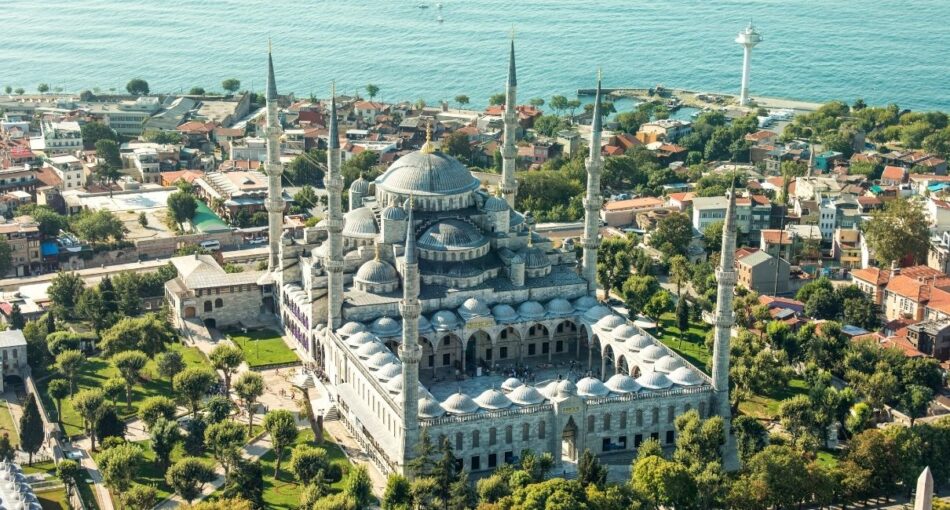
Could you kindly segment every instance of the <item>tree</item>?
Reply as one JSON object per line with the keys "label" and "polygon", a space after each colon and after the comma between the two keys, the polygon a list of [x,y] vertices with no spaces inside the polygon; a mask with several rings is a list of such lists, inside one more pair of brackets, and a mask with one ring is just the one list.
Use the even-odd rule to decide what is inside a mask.
{"label": "tree", "polygon": [[373,100],[375,97],[379,92],[379,87],[371,83],[366,85],[366,90],[370,100]]}
{"label": "tree", "polygon": [[241,85],[241,81],[234,78],[230,78],[222,81],[222,88],[228,92],[233,93],[239,90]]}
{"label": "tree", "polygon": [[124,494],[128,491],[132,483],[132,478],[143,459],[143,454],[138,446],[130,443],[126,443],[106,450],[96,456],[96,462],[105,483],[115,494],[120,495],[120,501],[125,502]]}
{"label": "tree", "polygon": [[904,390],[901,396],[901,406],[911,419],[912,426],[917,418],[926,415],[931,401],[934,395],[934,391],[929,387],[917,384],[910,384]]}
{"label": "tree", "polygon": [[148,142],[160,144],[178,144],[182,143],[182,134],[176,131],[156,130],[146,130],[141,136],[142,139]]}
{"label": "tree", "polygon": [[193,416],[196,417],[200,408],[202,398],[208,394],[212,388],[218,381],[217,374],[208,368],[201,366],[187,367],[173,378],[173,387],[176,393],[186,400]]}
{"label": "tree", "polygon": [[149,92],[149,87],[148,83],[144,79],[136,78],[129,81],[126,86],[126,90],[133,95],[147,95]]}
{"label": "tree", "polygon": [[166,481],[179,496],[189,504],[200,495],[204,484],[213,481],[215,477],[214,469],[206,463],[196,458],[190,457],[186,457],[175,463],[166,473]]}
{"label": "tree", "polygon": [[109,138],[102,138],[95,142],[95,148],[97,157],[103,160],[108,165],[115,168],[121,168],[122,164],[118,143],[114,140]]}
{"label": "tree", "polygon": [[[325,167],[322,161],[325,161],[324,151],[310,151],[297,156],[285,167],[284,178],[289,184],[296,186],[316,186],[324,179]],[[309,205],[312,207],[313,203]]]}
{"label": "tree", "polygon": [[653,294],[644,306],[642,311],[648,316],[658,320],[664,314],[673,310],[674,309],[673,298],[670,292],[663,289]]}
{"label": "tree", "polygon": [[735,435],[739,457],[743,465],[747,463],[752,457],[768,445],[768,430],[756,419],[750,416],[742,415],[736,417],[733,421],[732,427]]}
{"label": "tree", "polygon": [[468,471],[462,471],[457,478],[451,483],[449,491],[450,494],[447,506],[449,510],[467,510],[474,507],[476,500],[475,493],[469,479]]}
{"label": "tree", "polygon": [[295,204],[303,213],[314,207],[318,202],[318,198],[312,186],[308,185],[304,185],[293,197]]}
{"label": "tree", "polygon": [[170,380],[176,375],[184,369],[185,365],[181,353],[177,351],[165,351],[167,352],[159,353],[155,358],[156,365],[160,375]]}
{"label": "tree", "polygon": [[126,402],[128,407],[131,408],[132,388],[139,378],[148,361],[148,357],[142,351],[123,351],[112,356],[111,361],[114,366],[118,369],[125,382],[126,392]]}
{"label": "tree", "polygon": [[[165,345],[175,340],[176,335],[169,322],[164,320],[156,314],[151,313],[140,317],[124,317],[107,330],[102,333],[99,345],[106,355],[111,355],[128,350],[140,350],[148,356],[154,356],[165,349]],[[127,295],[124,282],[119,286],[120,280],[116,278],[120,297],[119,304],[120,312],[125,313],[125,309],[129,308]]]}
{"label": "tree", "polygon": [[384,510],[401,510],[409,508],[411,500],[410,483],[407,478],[397,473],[393,473],[388,476],[386,485],[381,502],[381,508]]}
{"label": "tree", "polygon": [[770,445],[752,457],[748,463],[747,470],[732,486],[727,502],[730,508],[790,508],[803,502],[809,494],[809,480],[805,461],[801,454],[788,446]]}
{"label": "tree", "polygon": [[895,199],[888,202],[882,210],[872,211],[870,219],[862,224],[862,229],[870,247],[878,261],[884,266],[910,258],[913,264],[925,263],[930,246],[929,221],[920,205],[905,199]]}
{"label": "tree", "polygon": [[183,228],[184,222],[189,221],[193,218],[197,208],[197,202],[194,197],[189,193],[178,191],[168,196],[167,203],[173,221],[178,224],[179,228]]}
{"label": "tree", "polygon": [[497,106],[498,105],[505,105],[506,97],[505,93],[498,93],[492,94],[489,98],[489,105]]}
{"label": "tree", "polygon": [[94,425],[95,432],[96,436],[100,441],[104,449],[108,448],[115,444],[125,442],[126,425],[124,421],[119,418],[116,408],[111,403],[105,402]]}
{"label": "tree", "polygon": [[248,371],[241,374],[234,385],[235,392],[240,400],[243,407],[248,416],[248,438],[253,434],[253,418],[258,398],[263,394],[264,389],[263,380],[259,373]]}
{"label": "tree", "polygon": [[687,504],[696,500],[696,486],[686,468],[678,463],[666,460],[656,454],[644,457],[639,457],[633,465],[631,485],[634,491],[653,509],[657,509],[662,506],[677,508],[681,506],[688,508]]}
{"label": "tree", "polygon": [[50,88],[49,84],[44,83],[40,83],[37,87],[37,91],[41,93],[42,94],[49,92]]}
{"label": "tree", "polygon": [[120,376],[118,377],[112,377],[106,380],[101,386],[105,395],[111,400],[112,405],[116,405],[118,399],[125,393],[126,387],[125,380]]}
{"label": "tree", "polygon": [[630,276],[633,243],[628,237],[608,237],[602,243],[598,251],[597,274],[598,281],[604,289],[605,296],[610,296],[611,289],[619,289]]}
{"label": "tree", "polygon": [[123,175],[119,168],[108,163],[102,162],[95,167],[93,178],[103,186],[108,187],[110,193],[110,197],[112,196],[113,186]]}
{"label": "tree", "polygon": [[229,474],[226,478],[225,484],[222,493],[224,497],[244,500],[252,503],[255,509],[260,508],[264,508],[263,495],[264,484],[262,470],[259,462],[251,462],[238,457]]}
{"label": "tree", "polygon": [[602,486],[606,483],[606,479],[608,472],[607,467],[602,465],[597,458],[588,450],[585,451],[578,462],[578,481],[585,485],[591,485]]}
{"label": "tree", "polygon": [[234,407],[229,398],[222,395],[216,395],[209,397],[205,404],[205,411],[207,420],[213,424],[218,423],[226,419],[230,414]]}
{"label": "tree", "polygon": [[304,444],[295,447],[292,451],[290,461],[290,470],[302,485],[309,485],[313,480],[317,478],[321,471],[325,471],[329,465],[326,450],[321,448],[317,448]]}
{"label": "tree", "polygon": [[76,461],[69,459],[63,459],[56,466],[56,476],[62,481],[68,492],[77,487],[78,483],[84,479],[86,471]]}
{"label": "tree", "polygon": [[632,313],[637,312],[641,312],[649,300],[651,296],[660,290],[660,286],[658,280],[652,276],[632,275],[624,283],[622,287],[622,295],[626,304]]}
{"label": "tree", "polygon": [[215,423],[208,427],[205,434],[205,441],[207,446],[211,451],[214,457],[221,465],[227,477],[236,459],[240,454],[239,450],[243,445],[245,441],[245,437],[243,427],[231,420],[225,420],[218,423]]}
{"label": "tree", "polygon": [[186,426],[186,434],[183,443],[184,448],[187,454],[191,456],[203,456],[206,449],[205,444],[205,435],[207,430],[208,424],[203,416],[199,416],[190,420]]}
{"label": "tree", "polygon": [[690,315],[690,308],[687,299],[684,297],[680,297],[677,301],[675,311],[677,327],[679,331],[679,338],[681,343],[688,331]]}
{"label": "tree", "polygon": [[872,330],[876,329],[880,322],[878,308],[870,298],[863,296],[845,299],[842,303],[842,319],[845,324],[857,326],[868,330]]}
{"label": "tree", "polygon": [[737,402],[749,395],[756,394],[770,394],[786,386],[791,374],[788,357],[784,351],[767,348],[766,340],[762,337],[747,331],[743,331],[731,341],[730,354],[732,361],[730,368],[730,378],[734,385],[733,400]]}
{"label": "tree", "polygon": [[681,288],[684,283],[688,282],[691,276],[689,260],[683,255],[676,255],[671,258],[669,262],[669,272],[670,280],[676,285],[677,291],[677,297],[681,296]]}
{"label": "tree", "polygon": [[110,140],[117,141],[118,137],[114,130],[102,122],[96,121],[91,122],[87,122],[81,126],[81,134],[83,141],[84,148],[88,150],[95,148],[96,144],[99,140]]}
{"label": "tree", "polygon": [[[157,502],[157,492],[154,487],[145,485],[135,484],[122,496],[129,507],[136,509],[144,509],[154,507]],[[233,507],[227,507],[233,510],[238,510]]]}
{"label": "tree", "polygon": [[279,470],[283,454],[284,449],[294,442],[298,433],[296,421],[291,413],[285,410],[274,410],[266,413],[263,423],[264,428],[270,436],[271,440],[276,455],[274,478],[278,479]]}
{"label": "tree", "polygon": [[845,485],[850,486],[857,497],[863,499],[873,496],[884,496],[888,498],[896,492],[897,485],[901,478],[900,472],[902,452],[897,449],[897,444],[893,437],[888,436],[876,429],[870,429],[856,435],[852,438],[843,461],[840,466],[841,471],[847,473],[855,473],[855,477],[849,480],[847,474],[844,481]]}
{"label": "tree", "polygon": [[559,131],[568,128],[568,125],[564,119],[555,115],[542,115],[535,119],[533,127],[536,132],[551,137],[556,136]]}
{"label": "tree", "polygon": [[151,445],[152,449],[155,454],[155,463],[162,473],[168,468],[171,455],[174,448],[177,443],[181,438],[181,434],[177,423],[164,417],[160,417],[148,425],[148,429],[151,440]]}
{"label": "tree", "polygon": [[48,385],[48,390],[50,397],[55,401],[56,405],[57,419],[60,419],[62,411],[61,401],[72,393],[70,382],[68,380],[56,378],[50,381]]}
{"label": "tree", "polygon": [[214,368],[221,371],[223,375],[226,395],[230,393],[230,385],[232,376],[245,360],[244,353],[238,348],[230,345],[220,344],[211,352],[209,357]]}
{"label": "tree", "polygon": [[470,100],[469,96],[465,95],[459,95],[455,96],[454,100],[457,104],[459,111],[465,105],[469,104]]}
{"label": "tree", "polygon": [[468,135],[461,131],[454,131],[448,135],[443,139],[442,146],[443,151],[464,161],[468,161],[471,157],[471,146],[469,140]]}
{"label": "tree", "polygon": [[84,285],[82,278],[77,273],[60,271],[49,286],[47,293],[54,306],[61,317],[70,318]]}
{"label": "tree", "polygon": [[55,364],[57,371],[65,377],[69,381],[70,387],[70,394],[74,393],[76,389],[76,380],[79,372],[86,363],[86,358],[79,350],[66,350],[57,355]]}
{"label": "tree", "polygon": [[655,230],[650,239],[650,245],[659,250],[668,257],[671,257],[678,254],[682,255],[686,254],[688,246],[692,239],[693,235],[693,229],[692,224],[688,216],[682,213],[674,213],[665,217],[659,221]]}
{"label": "tree", "polygon": [[197,96],[202,96],[206,94],[206,90],[202,87],[198,86],[194,86],[189,90],[188,95]]}
{"label": "tree", "polygon": [[15,457],[16,452],[10,440],[8,432],[3,432],[0,436],[0,460],[7,461],[13,461]]}
{"label": "tree", "polygon": [[26,396],[26,402],[23,408],[23,413],[20,418],[19,425],[19,430],[20,448],[27,453],[29,458],[28,463],[32,467],[32,456],[39,450],[43,443],[44,437],[44,433],[43,422],[39,412],[34,394],[30,393]]}
{"label": "tree", "polygon": [[117,241],[123,239],[125,232],[125,228],[122,221],[113,213],[108,210],[100,210],[93,212],[85,212],[73,217],[71,228],[80,238],[92,243],[96,243],[106,241],[110,238]]}
{"label": "tree", "polygon": [[566,110],[568,106],[568,101],[566,97],[559,95],[555,95],[550,99],[549,105],[555,110],[555,114],[558,115],[564,110]]}
{"label": "tree", "polygon": [[175,402],[171,398],[164,396],[159,395],[146,398],[140,403],[138,413],[139,418],[145,423],[148,428],[161,419],[170,420],[174,418],[176,410]]}

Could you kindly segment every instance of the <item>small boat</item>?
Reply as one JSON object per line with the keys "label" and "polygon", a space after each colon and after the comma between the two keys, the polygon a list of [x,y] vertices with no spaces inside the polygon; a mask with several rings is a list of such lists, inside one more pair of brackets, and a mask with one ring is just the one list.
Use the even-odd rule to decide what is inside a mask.
{"label": "small boat", "polygon": [[428,9],[429,7],[429,5],[425,4],[420,4],[416,6],[420,9]]}
{"label": "small boat", "polygon": [[436,20],[438,21],[436,22],[442,23],[444,22],[444,18],[442,16],[438,16]]}

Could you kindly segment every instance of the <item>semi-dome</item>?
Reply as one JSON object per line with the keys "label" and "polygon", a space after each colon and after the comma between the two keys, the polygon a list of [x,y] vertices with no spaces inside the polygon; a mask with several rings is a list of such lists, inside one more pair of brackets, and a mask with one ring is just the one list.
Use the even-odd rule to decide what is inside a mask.
{"label": "semi-dome", "polygon": [[666,355],[666,351],[662,348],[654,344],[647,347],[643,349],[639,352],[640,358],[645,361],[651,362],[655,362],[665,355]]}
{"label": "semi-dome", "polygon": [[377,378],[382,381],[388,381],[402,374],[402,369],[401,365],[397,362],[391,362],[378,370],[376,374]]}
{"label": "semi-dome", "polygon": [[512,401],[503,393],[496,389],[487,389],[476,398],[475,401],[482,409],[491,410],[504,409],[509,407],[512,405]]}
{"label": "semi-dome", "polygon": [[436,251],[466,250],[483,246],[488,242],[484,235],[473,225],[457,219],[445,219],[437,222],[426,229],[418,239],[418,247],[422,249]]}
{"label": "semi-dome", "polygon": [[585,377],[577,382],[576,386],[577,388],[577,394],[581,396],[596,397],[602,397],[607,395],[610,390],[598,379],[591,377]]}
{"label": "semi-dome", "polygon": [[511,391],[524,385],[524,383],[517,378],[511,377],[504,381],[501,385],[502,390],[507,391]]}
{"label": "semi-dome", "polygon": [[613,329],[612,334],[613,337],[618,340],[625,340],[630,338],[637,334],[638,330],[633,326],[625,323]]}
{"label": "semi-dome", "polygon": [[349,188],[349,191],[363,194],[365,196],[369,192],[370,186],[369,181],[365,180],[361,174],[357,179],[352,182]]}
{"label": "semi-dome", "polygon": [[600,305],[596,298],[586,295],[579,298],[574,301],[574,308],[579,311],[586,311],[594,307]]}
{"label": "semi-dome", "polygon": [[398,283],[399,279],[395,268],[387,262],[377,259],[373,259],[362,264],[354,276],[354,280],[366,283],[380,285]]}
{"label": "semi-dome", "polygon": [[395,319],[388,317],[380,317],[373,322],[370,326],[370,330],[379,337],[386,337],[399,335],[401,331],[401,323]]}
{"label": "semi-dome", "polygon": [[472,175],[468,168],[456,159],[438,151],[415,151],[399,158],[375,181],[378,188],[386,191],[403,195],[452,195],[476,190],[480,185],[479,180]]}
{"label": "semi-dome", "polygon": [[603,305],[599,304],[587,310],[584,314],[584,318],[591,322],[595,322],[612,313],[610,309]]}
{"label": "semi-dome", "polygon": [[446,310],[440,310],[433,315],[430,321],[433,327],[437,330],[448,330],[455,329],[458,325],[459,319],[453,312]]}
{"label": "semi-dome", "polygon": [[418,416],[421,418],[435,418],[443,416],[445,414],[445,410],[440,405],[434,398],[428,395],[424,395],[418,399]]}
{"label": "semi-dome", "polygon": [[517,321],[518,316],[514,309],[510,305],[504,304],[498,304],[492,310],[492,314],[496,321],[503,323]]}
{"label": "semi-dome", "polygon": [[489,212],[499,212],[508,210],[509,208],[508,204],[506,200],[500,197],[496,196],[490,196],[485,202],[483,207],[484,211]]}
{"label": "semi-dome", "polygon": [[348,237],[363,238],[374,238],[378,233],[378,231],[375,218],[372,211],[365,207],[361,207],[348,212],[344,216],[344,224],[342,232],[344,236]]}
{"label": "semi-dome", "polygon": [[680,360],[669,355],[665,355],[659,359],[654,363],[654,370],[668,374],[679,368],[684,366]]}
{"label": "semi-dome", "polygon": [[630,393],[639,391],[640,385],[631,377],[627,375],[618,373],[609,378],[605,385],[609,390],[615,393]]}
{"label": "semi-dome", "polygon": [[645,374],[636,379],[636,383],[642,387],[648,389],[665,389],[671,387],[673,383],[665,374],[653,371]]}
{"label": "semi-dome", "polygon": [[392,205],[383,209],[381,213],[381,218],[385,220],[398,221],[403,221],[407,219],[407,212],[401,207]]}
{"label": "semi-dome", "polygon": [[548,302],[546,306],[546,309],[549,314],[557,316],[568,315],[574,312],[574,306],[567,300],[563,298],[555,298]]}
{"label": "semi-dome", "polygon": [[681,366],[669,374],[668,377],[673,383],[680,385],[689,386],[701,384],[703,381],[701,377],[693,370],[685,366]]}
{"label": "semi-dome", "polygon": [[447,398],[441,405],[446,412],[457,415],[476,413],[479,409],[479,405],[472,399],[468,395],[458,392]]}
{"label": "semi-dome", "polygon": [[343,325],[341,328],[337,330],[337,334],[344,337],[347,337],[354,334],[366,331],[365,325],[354,321],[350,321]]}
{"label": "semi-dome", "polygon": [[645,335],[637,334],[632,337],[627,343],[628,348],[637,351],[642,350],[655,344],[650,338]]}
{"label": "semi-dome", "polygon": [[458,310],[459,314],[460,314],[467,318],[488,316],[491,312],[489,308],[485,302],[477,298],[472,297],[466,300]]}
{"label": "semi-dome", "polygon": [[518,309],[518,313],[522,318],[529,319],[535,319],[543,317],[545,314],[545,310],[543,306],[536,301],[526,301],[520,305]]}
{"label": "semi-dome", "polygon": [[[508,398],[514,403],[520,405],[535,405],[543,402],[546,398],[538,389],[532,386],[520,386],[508,394]],[[556,384],[552,382],[551,386],[556,386]]]}
{"label": "semi-dome", "polygon": [[598,320],[595,326],[602,329],[607,330],[611,330],[622,325],[626,324],[626,320],[621,317],[617,315],[607,315]]}
{"label": "semi-dome", "polygon": [[361,331],[352,335],[346,339],[345,343],[350,347],[356,349],[364,345],[364,344],[371,343],[377,341],[377,338],[372,334],[365,331]]}
{"label": "semi-dome", "polygon": [[577,394],[577,389],[576,385],[569,380],[565,379],[557,383],[556,390],[556,396],[562,397]]}
{"label": "semi-dome", "polygon": [[381,369],[391,363],[394,363],[398,359],[390,352],[379,352],[369,357],[367,361],[367,365],[370,369],[375,370]]}
{"label": "semi-dome", "polygon": [[373,355],[377,353],[384,352],[390,352],[383,344],[378,341],[374,341],[372,342],[366,343],[359,347],[356,352],[359,357],[363,359],[367,359]]}

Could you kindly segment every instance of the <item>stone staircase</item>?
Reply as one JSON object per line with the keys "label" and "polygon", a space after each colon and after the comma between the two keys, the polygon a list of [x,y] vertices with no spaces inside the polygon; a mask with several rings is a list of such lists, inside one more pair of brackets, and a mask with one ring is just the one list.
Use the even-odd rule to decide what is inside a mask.
{"label": "stone staircase", "polygon": [[324,415],[324,421],[335,421],[341,418],[339,411],[336,405],[334,403]]}

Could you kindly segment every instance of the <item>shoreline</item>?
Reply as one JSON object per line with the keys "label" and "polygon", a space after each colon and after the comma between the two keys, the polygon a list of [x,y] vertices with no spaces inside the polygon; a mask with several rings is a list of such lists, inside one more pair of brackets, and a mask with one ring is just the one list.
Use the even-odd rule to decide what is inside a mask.
{"label": "shoreline", "polygon": [[[750,108],[738,106],[738,96],[731,93],[723,93],[664,87],[668,95],[660,98],[674,97],[680,100],[682,106],[701,109],[709,107]],[[751,98],[756,107],[790,109],[800,113],[814,112],[825,103],[779,97],[753,96]],[[616,87],[612,88],[601,88],[604,93],[613,97],[643,100],[656,100],[657,97],[648,95],[651,89],[639,87]],[[594,95],[596,89],[590,88],[581,88],[576,91],[577,97],[588,97]],[[709,101],[698,98],[701,96],[723,98],[722,102]]]}

